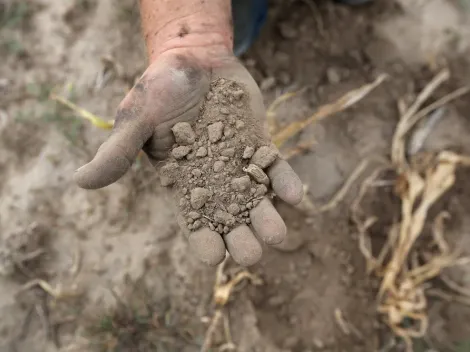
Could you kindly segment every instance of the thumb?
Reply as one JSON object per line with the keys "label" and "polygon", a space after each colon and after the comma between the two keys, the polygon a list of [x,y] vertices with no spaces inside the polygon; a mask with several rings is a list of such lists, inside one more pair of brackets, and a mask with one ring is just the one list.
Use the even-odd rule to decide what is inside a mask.
{"label": "thumb", "polygon": [[110,137],[101,145],[92,161],[76,170],[74,176],[74,180],[80,188],[91,189],[95,189],[107,186],[115,182],[123,176],[129,169],[146,141],[150,138],[152,133],[151,129],[136,117],[122,120],[118,117],[115,121],[122,121],[114,128]]}

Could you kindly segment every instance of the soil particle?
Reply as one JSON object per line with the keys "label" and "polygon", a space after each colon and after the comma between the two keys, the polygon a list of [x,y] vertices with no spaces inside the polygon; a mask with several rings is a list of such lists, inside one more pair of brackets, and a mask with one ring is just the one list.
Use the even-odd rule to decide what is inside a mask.
{"label": "soil particle", "polygon": [[223,161],[215,161],[213,167],[213,171],[217,173],[222,171],[223,170],[225,166],[225,162]]}
{"label": "soil particle", "polygon": [[248,190],[251,184],[249,176],[241,176],[243,177],[235,178],[233,179],[231,183],[232,187],[235,191],[243,191]]}
{"label": "soil particle", "polygon": [[244,151],[243,154],[242,158],[245,159],[249,159],[253,156],[254,152],[254,148],[250,146],[247,146]]}
{"label": "soil particle", "polygon": [[172,185],[175,181],[176,174],[179,167],[177,163],[169,163],[165,165],[160,169],[160,181],[162,186],[168,186]]}
{"label": "soil particle", "polygon": [[210,193],[208,189],[197,187],[199,188],[194,188],[191,192],[191,205],[193,209],[199,209],[203,207],[210,197]]}
{"label": "soil particle", "polygon": [[235,128],[238,130],[242,129],[244,127],[245,123],[243,121],[239,120],[238,119],[235,123]]}
{"label": "soil particle", "polygon": [[235,148],[229,148],[225,149],[221,151],[221,155],[225,157],[233,157],[235,154]]}
{"label": "soil particle", "polygon": [[192,175],[196,178],[198,178],[202,175],[202,171],[199,169],[194,169],[191,171]]}
{"label": "soil particle", "polygon": [[210,142],[214,143],[220,140],[221,139],[224,127],[222,122],[217,122],[212,124],[207,127],[208,131],[208,135],[209,139]]}
{"label": "soil particle", "polygon": [[178,160],[183,158],[190,153],[191,149],[192,150],[190,146],[178,146],[172,150],[172,156],[176,159]]}
{"label": "soil particle", "polygon": [[197,212],[191,211],[193,212],[189,212],[188,214],[189,218],[193,219],[194,220],[198,219],[202,216]]}
{"label": "soil particle", "polygon": [[221,210],[217,210],[214,214],[214,220],[219,223],[229,226],[233,225],[235,223],[235,219],[233,215],[232,215],[227,212]]}
{"label": "soil particle", "polygon": [[227,208],[227,210],[230,214],[235,215],[239,214],[240,212],[240,208],[238,204],[236,203],[231,203]]}
{"label": "soil particle", "polygon": [[199,147],[196,153],[196,156],[199,157],[203,157],[207,156],[207,148],[200,146],[202,147]]}
{"label": "soil particle", "polygon": [[268,167],[274,162],[278,155],[276,150],[274,148],[267,146],[262,146],[255,152],[251,160],[252,164],[254,164],[258,166],[263,169],[267,168]]}
{"label": "soil particle", "polygon": [[224,130],[223,131],[224,137],[229,138],[233,137],[235,132],[234,131],[230,126],[225,126]]}
{"label": "soil particle", "polygon": [[184,146],[193,144],[195,141],[196,136],[191,126],[188,122],[181,122],[176,124],[175,124],[172,129],[175,139],[177,144]]}

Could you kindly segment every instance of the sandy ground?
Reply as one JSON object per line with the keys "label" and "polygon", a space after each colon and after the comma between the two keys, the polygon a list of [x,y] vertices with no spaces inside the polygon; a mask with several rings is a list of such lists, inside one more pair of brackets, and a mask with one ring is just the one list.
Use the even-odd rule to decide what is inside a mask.
{"label": "sandy ground", "polygon": [[[73,171],[88,160],[109,132],[93,127],[48,99],[51,89],[101,117],[111,118],[120,100],[146,66],[136,5],[133,1],[91,0],[0,1],[0,193],[0,231],[3,249],[11,236],[34,236],[31,226],[37,223],[44,238],[38,246],[46,252],[25,263],[20,272],[0,278],[0,351],[199,351],[214,307],[211,302],[215,271],[194,259],[177,225],[165,191],[159,186],[158,176],[144,157],[119,183],[97,191],[82,191],[71,182]],[[450,67],[451,79],[433,95],[434,99],[470,82],[469,47],[469,4],[465,1],[429,0],[385,0],[355,10],[325,1],[277,1],[272,1],[269,20],[255,46],[242,58],[262,88],[267,106],[282,94],[304,88],[303,92],[281,105],[275,112],[280,125],[307,117],[317,108],[376,78],[381,73],[389,73],[389,79],[354,107],[305,129],[290,145],[316,140],[313,148],[289,160],[308,188],[308,198],[316,205],[326,204],[362,160],[372,156],[389,157],[391,139],[399,116],[397,100],[416,95],[441,68]],[[376,312],[377,280],[366,274],[365,261],[358,247],[357,230],[351,219],[350,207],[359,189],[356,182],[339,205],[328,212],[313,212],[277,204],[287,223],[289,239],[279,250],[265,248],[262,262],[249,270],[262,278],[262,285],[241,284],[225,309],[234,344],[239,352],[386,351],[404,351],[403,342],[393,337]],[[463,304],[430,297],[428,303],[430,326],[425,337],[415,342],[415,351],[469,351],[470,309]],[[449,104],[445,116],[434,127],[422,147],[427,151],[451,150],[470,155],[468,95]],[[469,172],[458,172],[456,185],[438,206],[452,214],[446,235],[449,243],[463,254],[470,254],[470,201]],[[369,205],[383,220],[372,231],[375,243],[383,243],[384,228],[391,225],[398,203],[389,184],[371,199]],[[446,269],[446,274],[465,287],[470,283],[469,265]],[[19,291],[33,278],[44,278],[57,292],[56,300],[36,286]],[[216,332],[213,343],[219,346],[226,342],[221,326]],[[238,271],[234,263],[228,263],[227,273]]]}

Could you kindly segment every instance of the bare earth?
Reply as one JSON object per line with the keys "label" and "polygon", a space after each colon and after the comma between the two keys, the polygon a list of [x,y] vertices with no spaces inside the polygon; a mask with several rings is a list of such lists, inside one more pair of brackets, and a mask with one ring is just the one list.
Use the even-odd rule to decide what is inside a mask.
{"label": "bare earth", "polygon": [[[161,186],[158,174],[143,156],[120,182],[97,191],[82,191],[71,182],[74,170],[88,161],[109,132],[93,126],[68,109],[48,99],[51,91],[98,115],[111,120],[119,102],[147,66],[139,30],[137,5],[131,0],[37,0],[1,0],[0,5],[0,221],[0,351],[34,352],[39,351],[200,351],[213,312],[212,295],[216,269],[205,266],[192,256],[174,215],[170,194]],[[399,117],[398,100],[410,101],[444,66],[450,69],[451,79],[432,95],[432,101],[470,82],[470,2],[463,0],[378,0],[374,5],[353,9],[325,1],[272,1],[268,22],[255,46],[242,59],[262,88],[267,107],[283,93],[304,90],[278,107],[275,115],[280,126],[309,117],[317,108],[374,79],[383,72],[390,78],[352,108],[308,127],[287,144],[284,151],[314,141],[314,146],[289,160],[308,189],[308,199],[318,207],[329,202],[361,161],[371,156],[389,158],[391,139]],[[248,270],[263,281],[259,286],[241,282],[224,309],[237,352],[404,351],[404,343],[394,337],[377,312],[376,298],[379,281],[368,275],[350,210],[366,171],[337,206],[323,212],[276,204],[287,223],[289,240],[275,249],[265,247],[262,262]],[[426,336],[415,341],[415,351],[470,351],[470,310],[465,304],[452,302],[444,297],[428,297],[429,326]],[[446,149],[470,155],[470,95],[453,101],[424,141],[422,149],[431,153]],[[470,255],[470,172],[459,170],[455,186],[436,206],[449,212],[445,236],[451,248],[459,248],[461,256]],[[384,243],[385,229],[391,226],[400,212],[392,181],[367,198],[364,205],[381,219],[371,230],[373,247]],[[466,263],[443,272],[464,287],[470,285],[470,266]],[[214,347],[227,342],[222,321],[212,338]],[[230,261],[224,271],[229,276],[240,270]],[[429,283],[438,288],[444,285],[436,278]],[[45,280],[34,286],[34,279]]]}

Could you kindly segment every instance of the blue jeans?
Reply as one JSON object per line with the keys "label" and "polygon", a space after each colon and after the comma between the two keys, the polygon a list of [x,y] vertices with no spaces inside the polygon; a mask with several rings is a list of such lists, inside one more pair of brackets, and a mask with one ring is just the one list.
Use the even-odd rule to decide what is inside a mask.
{"label": "blue jeans", "polygon": [[[232,10],[234,29],[234,52],[236,56],[239,56],[245,52],[251,45],[258,35],[261,28],[266,20],[268,7],[268,0],[232,0]],[[371,0],[334,0],[338,2],[350,5],[360,5],[373,1]]]}
{"label": "blue jeans", "polygon": [[260,30],[266,19],[268,6],[267,0],[232,0],[232,9],[234,32],[234,52],[236,56],[243,54],[251,45],[258,35]]}

